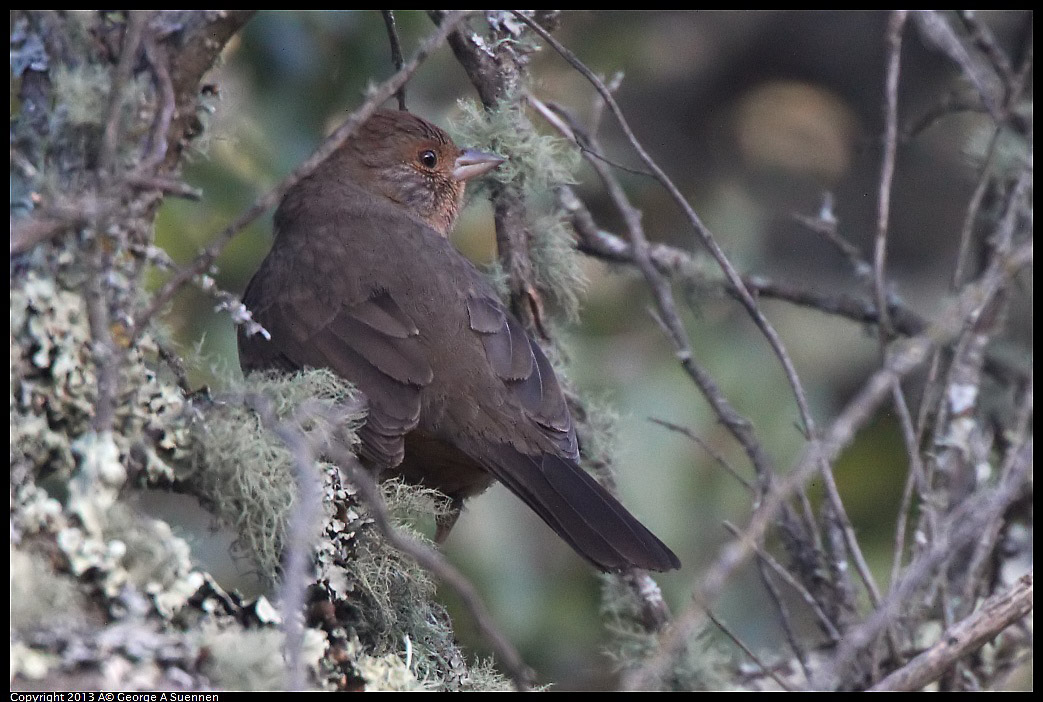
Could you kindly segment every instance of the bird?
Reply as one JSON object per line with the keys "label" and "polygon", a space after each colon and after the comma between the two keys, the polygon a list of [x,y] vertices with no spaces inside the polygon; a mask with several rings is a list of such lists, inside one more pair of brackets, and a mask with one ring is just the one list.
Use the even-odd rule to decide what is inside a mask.
{"label": "bird", "polygon": [[503,303],[490,281],[449,242],[449,235],[464,201],[465,183],[496,168],[505,160],[494,154],[458,147],[443,129],[410,112],[384,109],[376,111],[327,160],[288,190],[274,214],[274,244],[246,288],[243,302],[268,335],[237,333],[242,371],[273,370],[290,373],[309,368],[326,368],[354,384],[368,399],[368,413],[359,431],[359,459],[378,474],[437,489],[450,499],[451,511],[437,521],[435,542],[444,543],[466,500],[498,481],[523,501],[577,553],[601,571],[620,572],[635,568],[662,572],[680,567],[678,557],[581,466],[576,430],[559,381],[545,353]]}

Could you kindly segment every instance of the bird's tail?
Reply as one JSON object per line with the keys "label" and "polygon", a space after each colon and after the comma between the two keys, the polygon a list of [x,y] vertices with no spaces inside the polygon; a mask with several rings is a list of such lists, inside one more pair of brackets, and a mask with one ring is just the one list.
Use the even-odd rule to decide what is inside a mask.
{"label": "bird's tail", "polygon": [[481,461],[500,481],[527,504],[564,540],[578,553],[601,570],[617,572],[633,567],[656,571],[672,570],[680,567],[680,562],[674,553],[621,505],[617,500],[574,461],[550,454],[535,456],[524,454],[507,445],[499,444],[482,452],[487,460]]}

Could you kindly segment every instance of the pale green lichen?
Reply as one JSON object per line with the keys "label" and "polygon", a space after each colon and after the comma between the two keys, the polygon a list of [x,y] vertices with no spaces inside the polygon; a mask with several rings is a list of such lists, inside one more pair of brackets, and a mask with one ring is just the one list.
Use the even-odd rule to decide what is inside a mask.
{"label": "pale green lichen", "polygon": [[580,301],[587,283],[579,255],[574,246],[574,235],[563,212],[558,209],[552,192],[558,186],[575,182],[575,172],[580,162],[579,151],[559,136],[542,134],[535,129],[523,112],[519,104],[505,100],[492,110],[485,110],[474,101],[458,102],[461,114],[452,125],[460,143],[505,155],[508,159],[490,175],[499,182],[519,185],[525,202],[533,282],[569,322],[577,320]]}
{"label": "pale green lichen", "polygon": [[[311,370],[293,376],[270,373],[253,373],[227,394],[229,399],[210,408],[197,433],[201,449],[195,457],[195,470],[187,479],[196,486],[194,492],[208,502],[212,510],[238,534],[237,546],[257,566],[262,577],[274,582],[279,571],[285,530],[296,492],[292,454],[286,446],[241,399],[250,392],[269,398],[279,421],[304,421],[296,427],[321,445],[336,435],[349,446],[355,443],[354,430],[364,415],[356,391],[347,383],[328,370]],[[306,403],[312,411],[297,413]],[[327,463],[317,468],[324,472],[330,468]]]}
{"label": "pale green lichen", "polygon": [[89,572],[96,573],[99,587],[106,597],[114,598],[127,580],[127,574],[121,564],[127,548],[121,540],[100,538],[76,526],[68,526],[56,534],[56,544],[65,558],[68,570],[74,575],[82,576]]}
{"label": "pale green lichen", "polygon": [[[429,573],[411,559],[389,545],[367,522],[365,505],[358,505],[359,516],[346,526],[331,521],[327,526],[324,540],[317,558],[321,582],[328,588],[342,618],[337,637],[346,648],[352,640],[358,640],[370,656],[378,658],[399,652],[405,640],[410,642],[411,672],[426,686],[452,690],[466,688],[467,667],[462,653],[456,644],[451,622],[446,612],[434,599],[436,587]],[[433,547],[427,539],[409,525],[447,510],[446,499],[433,491],[395,481],[383,483],[384,500],[397,528],[411,538]],[[491,683],[498,678],[491,672],[482,678]]]}
{"label": "pale green lichen", "polygon": [[286,667],[283,658],[284,635],[279,629],[265,628],[256,630],[214,629],[205,629],[200,638],[200,646],[208,653],[202,670],[219,689],[253,691],[277,690],[285,689]]}
{"label": "pale green lichen", "polygon": [[419,680],[410,666],[409,654],[404,658],[394,653],[388,653],[381,656],[373,656],[356,639],[352,639],[345,647],[346,652],[353,657],[353,664],[356,674],[364,681],[364,690],[368,692],[381,691],[414,692],[437,691],[437,685],[432,683]]}
{"label": "pale green lichen", "polygon": [[58,65],[51,75],[56,93],[62,95],[62,107],[56,114],[73,127],[88,125],[99,126],[103,124],[108,108],[111,85],[111,73],[107,66],[91,63],[74,66]]}
{"label": "pale green lichen", "polygon": [[[186,477],[195,492],[209,502],[217,515],[236,530],[238,551],[264,577],[274,583],[280,571],[286,525],[294,506],[296,490],[292,453],[242,400],[249,393],[268,397],[277,422],[286,422],[316,445],[356,443],[354,428],[362,421],[362,405],[354,388],[328,370],[310,370],[295,375],[253,374],[231,386],[206,413],[206,420],[199,425],[200,447],[198,471]],[[339,614],[338,641],[360,640],[375,662],[397,650],[404,638],[413,642],[413,672],[427,684],[458,688],[465,684],[447,673],[447,659],[461,660],[460,670],[466,670],[447,615],[434,600],[435,585],[426,571],[384,541],[366,517],[367,507],[358,501],[353,488],[334,466],[320,462],[315,467],[323,479],[323,532],[314,553],[319,585],[326,588]],[[415,540],[425,538],[409,524],[428,521],[448,508],[444,497],[433,491],[392,480],[383,484],[383,495],[392,519]],[[491,672],[482,679],[495,680]]]}
{"label": "pale green lichen", "polygon": [[540,288],[550,294],[550,298],[568,322],[574,323],[578,321],[581,302],[589,282],[574,244],[574,233],[559,211],[553,211],[540,216],[531,226],[532,233],[530,255]]}
{"label": "pale green lichen", "polygon": [[30,632],[39,628],[48,629],[57,626],[77,629],[86,622],[87,605],[74,580],[66,574],[57,572],[51,563],[39,553],[17,549],[12,545],[10,551],[10,601],[11,629],[20,632]]}
{"label": "pale green lichen", "polygon": [[495,110],[486,110],[473,100],[460,100],[457,104],[462,114],[450,124],[458,143],[504,155],[508,158],[490,176],[501,183],[522,182],[528,199],[548,197],[556,185],[576,183],[575,173],[580,163],[579,153],[563,138],[538,132],[531,125],[517,102],[502,101]]}
{"label": "pale green lichen", "polygon": [[86,476],[81,488],[87,489],[95,477],[105,478],[101,483],[117,490],[122,484],[121,474],[127,466],[142,468],[152,477],[173,476],[175,464],[187,460],[194,450],[192,430],[193,414],[178,389],[146,364],[145,359],[151,352],[151,343],[146,336],[134,349],[127,351],[121,370],[113,433],[99,436],[90,429],[97,396],[97,383],[90,330],[82,294],[59,286],[55,279],[29,272],[11,291],[10,369],[11,463],[30,466],[44,477],[68,479],[78,472],[102,470],[104,474]]}
{"label": "pale green lichen", "polygon": [[125,574],[126,580],[151,597],[153,605],[160,616],[168,619],[174,616],[203,585],[203,575],[193,567],[189,545],[182,539],[174,535],[167,523],[136,512],[120,503],[112,510],[107,521],[106,534],[110,539],[119,539],[124,547],[119,569]]}
{"label": "pale green lichen", "polygon": [[[220,689],[253,691],[284,690],[288,670],[284,658],[285,634],[279,629],[270,627],[248,630],[220,628],[211,624],[203,627],[197,639],[199,647],[207,652],[203,669],[214,685]],[[303,633],[300,655],[301,664],[317,675],[322,667],[322,658],[326,652],[328,643],[325,632],[307,627]]]}
{"label": "pale green lichen", "polygon": [[10,647],[10,672],[11,680],[18,678],[23,678],[31,680],[42,680],[47,677],[54,668],[58,667],[59,657],[32,648],[20,642],[13,642]]}
{"label": "pale green lichen", "polygon": [[[641,606],[631,589],[619,578],[611,575],[602,575],[602,613],[606,628],[611,635],[604,653],[614,660],[621,670],[637,667],[660,651],[659,635],[649,632],[642,622]],[[735,667],[735,662],[723,652],[704,629],[698,631],[689,638],[680,654],[675,657],[672,666],[661,681],[661,690],[668,691],[723,690],[730,685],[728,675]]]}

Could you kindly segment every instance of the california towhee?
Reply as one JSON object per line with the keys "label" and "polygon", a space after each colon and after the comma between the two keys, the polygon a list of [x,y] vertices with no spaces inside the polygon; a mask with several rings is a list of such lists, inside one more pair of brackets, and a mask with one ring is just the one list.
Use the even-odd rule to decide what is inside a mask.
{"label": "california towhee", "polygon": [[497,479],[518,496],[583,557],[602,570],[617,571],[635,566],[658,571],[680,567],[676,556],[578,465],[579,455],[575,429],[553,369],[540,348],[509,313],[486,278],[446,239],[462,204],[465,182],[500,165],[501,157],[457,147],[442,129],[406,112],[378,111],[330,158],[286,194],[274,216],[275,244],[248,286],[243,301],[272,337],[239,335],[239,356],[244,371],[271,368],[293,371],[306,367],[327,367],[354,383],[369,399],[368,417],[360,432],[362,461],[385,474],[436,488],[451,498],[455,512],[439,524],[436,540],[444,539],[466,497],[479,494]]}

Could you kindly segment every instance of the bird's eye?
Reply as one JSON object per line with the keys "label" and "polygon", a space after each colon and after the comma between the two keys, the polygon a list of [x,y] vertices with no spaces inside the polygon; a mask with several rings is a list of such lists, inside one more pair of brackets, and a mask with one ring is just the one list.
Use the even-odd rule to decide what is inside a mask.
{"label": "bird's eye", "polygon": [[419,160],[426,168],[434,168],[437,164],[438,160],[437,155],[433,150],[425,150],[419,153]]}

